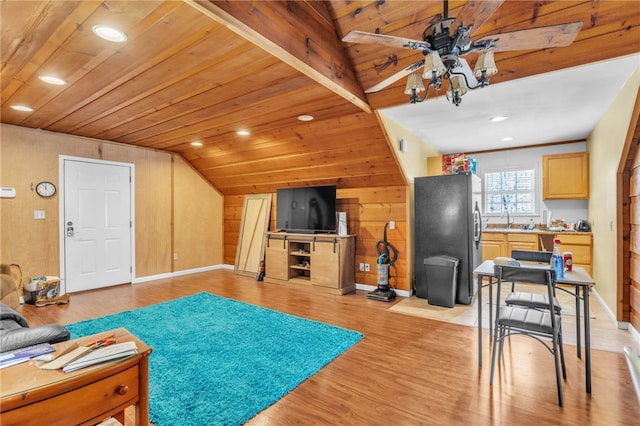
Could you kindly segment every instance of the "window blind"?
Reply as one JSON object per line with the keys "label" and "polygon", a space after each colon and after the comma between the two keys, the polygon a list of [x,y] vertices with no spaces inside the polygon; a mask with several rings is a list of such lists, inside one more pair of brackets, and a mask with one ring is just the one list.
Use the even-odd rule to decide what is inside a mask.
{"label": "window blind", "polygon": [[518,214],[534,214],[535,209],[534,200],[534,169],[521,169],[515,170],[485,173],[485,212],[491,214],[499,214],[507,212]]}

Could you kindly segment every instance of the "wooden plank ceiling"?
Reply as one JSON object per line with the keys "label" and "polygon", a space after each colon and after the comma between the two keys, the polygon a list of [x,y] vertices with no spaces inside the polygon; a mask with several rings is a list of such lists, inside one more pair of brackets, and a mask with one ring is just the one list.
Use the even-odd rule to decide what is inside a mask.
{"label": "wooden plank ceiling", "polygon": [[[373,110],[407,102],[403,92],[404,78],[381,92],[364,95],[364,90],[421,58],[421,52],[340,42],[348,31],[359,30],[419,39],[431,19],[442,12],[442,1],[250,1],[229,2],[221,1],[10,1],[1,1],[1,122],[181,153],[194,167],[225,195],[272,192],[283,186],[337,184],[339,188],[401,185],[406,182]],[[495,53],[500,73],[490,78],[493,83],[640,52],[640,14],[626,1],[506,1],[475,33],[473,38],[495,33],[577,21],[584,23],[572,48],[565,48]],[[113,43],[96,38],[91,29],[96,24],[109,24],[123,30],[129,38],[125,43]],[[64,86],[47,85],[37,78],[48,73],[68,81]],[[450,1],[450,16],[455,16],[466,1]],[[33,106],[34,112],[18,112],[9,107],[18,104]],[[298,121],[298,115],[313,115],[314,121]],[[238,136],[237,130],[250,130],[250,136]],[[197,140],[204,146],[191,146]]]}

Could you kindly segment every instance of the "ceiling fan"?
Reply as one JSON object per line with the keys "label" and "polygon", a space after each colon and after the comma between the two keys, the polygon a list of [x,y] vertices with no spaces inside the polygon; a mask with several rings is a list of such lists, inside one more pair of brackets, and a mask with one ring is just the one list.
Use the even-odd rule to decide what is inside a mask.
{"label": "ceiling fan", "polygon": [[[583,25],[581,21],[486,36],[473,41],[471,37],[476,29],[481,27],[492,14],[500,7],[504,0],[482,0],[468,1],[462,8],[457,18],[449,18],[448,13],[448,0],[443,0],[443,15],[434,17],[429,25],[423,32],[421,41],[413,39],[360,31],[351,31],[341,40],[345,42],[371,44],[422,51],[425,58],[412,64],[377,84],[365,90],[365,94],[377,92],[403,77],[409,76],[404,94],[410,95],[410,103],[422,102],[427,98],[430,87],[440,90],[443,78],[449,80],[449,89],[446,94],[448,99],[456,106],[460,104],[461,98],[467,91],[487,86],[489,82],[488,76],[498,73],[493,57],[493,52],[561,47],[571,45]],[[480,53],[473,71],[463,56],[473,52]],[[430,80],[426,90],[418,72],[419,68],[424,68],[422,77]],[[464,22],[473,22],[467,26]],[[457,28],[452,24],[457,21]],[[424,97],[419,95],[424,91]]]}

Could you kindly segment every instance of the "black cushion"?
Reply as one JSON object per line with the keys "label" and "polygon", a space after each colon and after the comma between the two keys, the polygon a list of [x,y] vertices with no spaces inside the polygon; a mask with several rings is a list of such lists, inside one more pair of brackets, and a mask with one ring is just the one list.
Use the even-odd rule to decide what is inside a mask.
{"label": "black cushion", "polygon": [[42,343],[49,343],[51,344],[69,340],[70,334],[68,330],[63,326],[54,324],[34,327],[30,328],[25,318],[17,312],[6,305],[0,303],[0,352],[6,352]]}
{"label": "black cushion", "polygon": [[[507,326],[531,331],[551,334],[553,331],[550,312],[548,311],[540,311],[532,309],[514,308],[506,306],[501,307],[499,312],[498,323]],[[560,324],[560,317],[556,315],[556,324]]]}
{"label": "black cushion", "polygon": [[[506,305],[524,306],[534,308],[543,309],[547,309],[549,305],[548,300],[548,294],[540,294],[524,292],[511,292],[505,300]],[[561,306],[558,300],[554,296],[554,307],[557,313],[561,312]]]}

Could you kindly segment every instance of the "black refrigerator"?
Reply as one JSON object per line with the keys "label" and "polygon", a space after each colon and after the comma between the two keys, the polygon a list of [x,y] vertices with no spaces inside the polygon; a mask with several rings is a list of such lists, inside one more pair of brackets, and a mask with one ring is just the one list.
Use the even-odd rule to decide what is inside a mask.
{"label": "black refrigerator", "polygon": [[[415,255],[414,260],[415,288],[426,288],[425,259],[434,256],[449,256],[459,260],[457,275],[456,303],[472,304],[477,288],[472,271],[482,262],[481,239],[482,226],[480,209],[482,188],[481,178],[471,173],[457,174],[414,178]],[[451,283],[438,283],[438,285],[451,285]]]}

